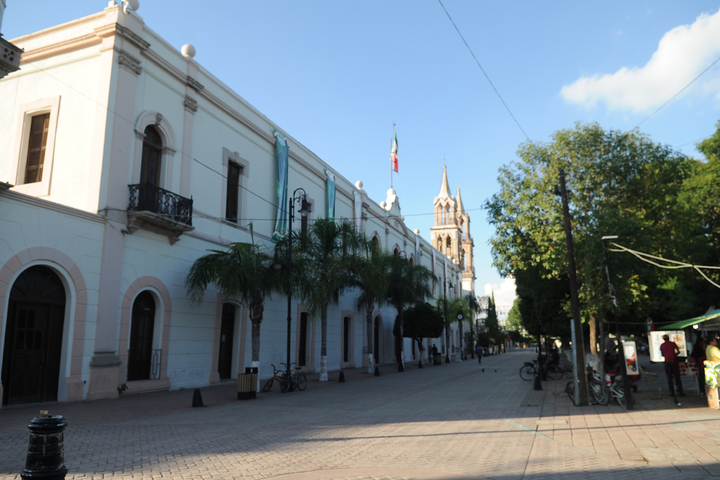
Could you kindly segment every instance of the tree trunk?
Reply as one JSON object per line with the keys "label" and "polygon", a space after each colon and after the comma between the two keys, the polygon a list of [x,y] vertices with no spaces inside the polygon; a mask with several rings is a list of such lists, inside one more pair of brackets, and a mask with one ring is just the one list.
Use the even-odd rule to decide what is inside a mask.
{"label": "tree trunk", "polygon": [[324,382],[328,381],[327,358],[327,318],[328,306],[324,304],[321,309],[321,343],[320,374],[319,381]]}
{"label": "tree trunk", "polygon": [[589,316],[589,322],[588,320],[589,328],[589,332],[590,354],[596,355],[597,353],[597,314],[594,313]]}
{"label": "tree trunk", "polygon": [[374,340],[373,315],[373,311],[372,306],[366,306],[366,317],[367,339],[368,365],[368,373],[373,375],[374,371]]}

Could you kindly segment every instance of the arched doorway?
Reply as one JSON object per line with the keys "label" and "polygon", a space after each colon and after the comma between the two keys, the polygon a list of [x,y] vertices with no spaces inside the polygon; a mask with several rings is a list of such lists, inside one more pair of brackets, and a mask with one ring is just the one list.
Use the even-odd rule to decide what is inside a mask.
{"label": "arched doorway", "polygon": [[3,388],[3,405],[51,401],[57,400],[65,309],[66,293],[59,277],[50,268],[43,266],[33,266],[24,271],[13,284],[10,294],[5,336],[2,375]]}
{"label": "arched doorway", "polygon": [[132,312],[130,341],[128,353],[128,366],[127,381],[145,380],[150,379],[152,362],[152,352],[155,317],[155,301],[151,293],[147,290],[140,293],[136,298],[133,304]]}
{"label": "arched doorway", "polygon": [[381,357],[380,352],[380,347],[381,343],[380,340],[380,336],[382,331],[381,324],[381,320],[379,316],[375,317],[374,324],[373,339],[374,343],[373,348],[374,361],[376,365],[381,363],[380,362]]}

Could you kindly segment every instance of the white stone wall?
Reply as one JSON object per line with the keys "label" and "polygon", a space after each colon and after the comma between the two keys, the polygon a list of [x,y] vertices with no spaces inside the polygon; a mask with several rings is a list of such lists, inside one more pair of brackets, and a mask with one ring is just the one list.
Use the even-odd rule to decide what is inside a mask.
{"label": "white stone wall", "polygon": [[[25,49],[29,64],[0,82],[0,94],[13,108],[0,109],[0,180],[15,185],[22,119],[20,106],[50,98],[60,98],[49,192],[37,196],[64,207],[50,208],[48,204],[15,193],[32,194],[32,186],[18,186],[0,196],[0,266],[18,252],[33,248],[47,249],[49,263],[55,249],[74,262],[87,286],[82,341],[67,331],[64,373],[68,379],[59,399],[99,398],[87,394],[93,370],[90,364],[102,329],[96,329],[100,286],[109,276],[120,275],[117,304],[102,305],[103,311],[117,312],[117,325],[109,333],[121,360],[117,382],[123,383],[128,345],[128,308],[139,291],[150,289],[165,312],[158,313],[155,346],[163,349],[165,382],[156,388],[195,388],[217,381],[216,365],[220,302],[217,292],[209,288],[201,305],[190,305],[183,282],[192,263],[210,249],[219,249],[231,242],[251,240],[247,224],[253,223],[256,240],[272,251],[270,237],[274,228],[276,168],[273,129],[282,130],[194,61],[185,57],[135,17],[126,17],[119,7],[111,7],[70,26],[60,26],[13,41]],[[167,237],[141,229],[119,237],[118,231],[124,227],[125,213],[112,202],[126,197],[127,185],[138,182],[142,139],[133,133],[140,121],[161,114],[163,133],[174,152],[164,158],[162,187],[193,198],[193,230],[171,246]],[[337,174],[336,219],[354,219],[355,185],[308,150],[297,140],[288,136],[290,151],[289,193],[302,186],[314,207],[309,220],[326,217],[326,168]],[[343,316],[352,316],[352,357],[348,363],[363,367],[363,345],[366,341],[365,312],[357,310],[357,293],[348,291],[328,312],[328,367],[331,372],[342,367]],[[260,378],[266,378],[286,359],[287,299],[277,294],[266,302],[261,332]],[[362,229],[369,237],[376,233],[384,249],[397,248],[415,257],[415,234],[405,228],[397,205],[387,210],[361,192],[366,216]],[[239,224],[224,222],[223,152],[237,153],[244,167]],[[251,325],[243,307],[234,333],[233,376],[251,364]],[[393,323],[397,312],[386,305],[378,311],[382,317],[381,360],[386,363],[394,362]],[[320,371],[320,318],[313,318],[312,324],[311,371]],[[291,353],[297,355],[297,327],[303,306],[293,301]],[[141,68],[130,72],[119,64],[120,51],[133,52]],[[432,246],[422,239],[420,262],[432,269]],[[111,30],[97,42],[69,47],[81,37]],[[436,251],[435,274],[441,277],[435,294],[442,294],[443,257]],[[110,232],[118,249],[102,256]],[[116,20],[137,36],[112,32]],[[65,47],[43,58],[37,52],[50,50],[61,41]],[[190,113],[184,105],[188,97],[197,101],[197,111]],[[405,360],[411,359],[411,340],[404,340]],[[7,294],[13,283],[0,284],[0,297]],[[448,261],[448,266],[458,286],[456,267]],[[117,259],[117,266],[102,265],[103,260]],[[188,83],[188,75],[203,87]],[[120,211],[103,211],[107,204]]]}

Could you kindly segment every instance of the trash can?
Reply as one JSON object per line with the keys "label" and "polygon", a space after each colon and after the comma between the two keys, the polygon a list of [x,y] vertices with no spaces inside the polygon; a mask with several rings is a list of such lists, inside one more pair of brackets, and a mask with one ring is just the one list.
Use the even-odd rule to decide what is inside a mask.
{"label": "trash can", "polygon": [[257,387],[258,369],[257,367],[245,367],[245,374],[238,374],[237,389],[237,398],[240,400],[255,399]]}
{"label": "trash can", "polygon": [[441,365],[442,363],[442,355],[439,353],[437,353],[433,355],[433,364],[436,365]]}

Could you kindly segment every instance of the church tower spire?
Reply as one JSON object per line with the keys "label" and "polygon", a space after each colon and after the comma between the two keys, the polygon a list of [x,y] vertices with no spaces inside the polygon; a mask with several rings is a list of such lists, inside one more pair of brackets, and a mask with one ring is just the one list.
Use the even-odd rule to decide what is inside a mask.
{"label": "church tower spire", "polygon": [[435,223],[431,230],[431,245],[447,257],[454,263],[461,266],[463,279],[462,289],[474,293],[473,242],[469,231],[470,219],[462,203],[459,187],[456,198],[452,196],[448,180],[447,167],[444,165],[439,195],[434,200]]}

